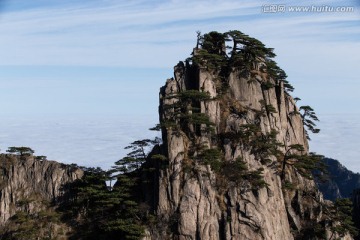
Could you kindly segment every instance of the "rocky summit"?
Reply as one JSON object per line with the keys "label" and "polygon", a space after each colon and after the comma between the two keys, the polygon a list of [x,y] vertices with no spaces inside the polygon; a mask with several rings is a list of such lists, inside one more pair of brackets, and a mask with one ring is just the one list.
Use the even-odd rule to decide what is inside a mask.
{"label": "rocky summit", "polygon": [[194,49],[192,57],[174,66],[174,77],[167,80],[165,86],[160,89],[160,125],[162,130],[163,144],[159,151],[169,160],[166,169],[159,169],[156,185],[154,209],[163,221],[167,221],[167,226],[172,225],[172,232],[161,229],[151,230],[147,239],[179,239],[183,240],[200,239],[333,239],[335,233],[330,230],[328,210],[332,205],[324,200],[308,171],[316,168],[319,158],[308,152],[308,135],[307,114],[301,111],[307,107],[296,107],[296,100],[290,94],[293,88],[286,80],[286,74],[271,60],[274,55],[271,49],[264,46],[261,42],[237,31],[232,31],[224,34],[212,32],[198,38],[198,47]]}

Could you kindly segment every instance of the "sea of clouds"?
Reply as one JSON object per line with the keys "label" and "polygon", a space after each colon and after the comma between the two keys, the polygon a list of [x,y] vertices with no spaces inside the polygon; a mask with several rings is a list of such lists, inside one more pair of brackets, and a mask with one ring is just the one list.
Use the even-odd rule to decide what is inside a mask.
{"label": "sea of clouds", "polygon": [[[109,169],[118,160],[125,156],[127,152],[124,148],[130,143],[136,140],[159,136],[159,132],[149,131],[148,129],[154,126],[158,121],[157,116],[153,115],[147,115],[145,116],[92,117],[80,117],[76,118],[66,117],[50,119],[46,118],[39,119],[39,118],[28,119],[24,118],[6,118],[2,117],[0,128],[0,147],[2,152],[6,151],[7,147],[14,146],[27,146],[35,149],[35,155],[46,155],[49,160],[56,160],[65,163],[74,163],[85,166],[99,166],[105,169]],[[321,121],[318,125],[321,129],[320,133],[316,135],[311,135],[310,150],[338,160],[349,169],[356,172],[360,172],[360,165],[358,154],[360,147],[360,115],[352,115],[321,115]]]}
{"label": "sea of clouds", "polygon": [[360,144],[360,114],[329,114],[327,115],[319,115],[320,119],[318,126],[321,130],[320,133],[311,136],[310,146],[310,150],[326,156],[327,157],[339,160],[345,167],[355,172],[360,172],[360,160],[359,156]]}
{"label": "sea of clouds", "polygon": [[93,167],[99,166],[105,169],[109,169],[118,160],[125,156],[128,151],[124,149],[130,143],[136,140],[148,138],[153,138],[160,133],[147,130],[154,126],[158,119],[151,116],[119,117],[104,118],[100,117],[74,118],[44,119],[2,119],[2,123],[0,127],[0,145],[3,153],[10,146],[25,146],[30,147],[35,151],[35,155],[45,155],[50,160],[54,160],[66,163],[75,163],[82,166]]}

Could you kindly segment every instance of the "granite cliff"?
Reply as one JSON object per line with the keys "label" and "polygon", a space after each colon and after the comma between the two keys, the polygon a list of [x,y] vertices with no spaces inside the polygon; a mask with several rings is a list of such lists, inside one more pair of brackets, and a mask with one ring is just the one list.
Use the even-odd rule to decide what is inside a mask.
{"label": "granite cliff", "polygon": [[[54,217],[54,210],[52,206],[54,206],[66,200],[67,189],[63,187],[82,177],[83,171],[77,168],[51,161],[38,159],[34,156],[28,155],[24,156],[8,154],[0,154],[1,161],[0,172],[0,230],[10,233],[9,228],[14,229],[18,232],[19,228],[12,225],[19,225],[23,222],[30,223],[30,217],[38,218],[42,213],[43,219],[48,225],[41,226],[40,221],[36,222],[37,229],[32,230],[36,232],[36,236],[49,236],[43,233],[43,230],[54,235],[59,229],[61,224],[56,224],[50,216]],[[16,233],[11,233],[12,236],[4,239],[22,239],[22,237],[16,237]],[[26,238],[31,239],[32,235],[27,235]]]}
{"label": "granite cliff", "polygon": [[[330,232],[329,217],[324,211],[332,204],[325,201],[307,171],[313,166],[318,159],[308,152],[308,130],[319,131],[306,123],[306,114],[300,114],[301,110],[289,93],[293,89],[286,80],[286,74],[270,59],[275,55],[260,42],[236,31],[232,31],[225,34],[214,32],[200,36],[192,57],[174,67],[174,78],[168,79],[160,91],[160,126],[162,131],[163,145],[154,152],[154,156],[161,154],[167,159],[166,168],[154,162],[158,169],[150,196],[154,211],[164,224],[148,230],[147,239],[177,239],[182,240],[209,239],[289,239],[332,239],[335,235]],[[232,38],[230,53],[226,52],[225,38]]]}

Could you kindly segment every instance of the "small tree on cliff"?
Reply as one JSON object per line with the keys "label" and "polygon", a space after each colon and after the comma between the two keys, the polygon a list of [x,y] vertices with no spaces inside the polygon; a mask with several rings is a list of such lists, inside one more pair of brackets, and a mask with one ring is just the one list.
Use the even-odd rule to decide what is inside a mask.
{"label": "small tree on cliff", "polygon": [[359,229],[356,228],[352,219],[353,212],[353,205],[351,200],[347,198],[342,198],[344,199],[337,199],[334,204],[329,210],[330,210],[329,215],[329,220],[332,225],[330,229],[332,233],[329,239],[332,240],[338,239],[338,237],[343,237],[348,233],[352,235],[352,236],[356,236],[359,232]]}
{"label": "small tree on cliff", "polygon": [[[200,113],[200,107],[201,103],[212,99],[211,98],[209,92],[207,92],[191,89],[193,90],[186,90],[172,95],[166,98],[171,99],[175,98],[179,100],[171,104],[164,105],[163,107],[164,111],[169,109],[168,113],[170,117],[169,116],[169,120],[173,122],[172,126],[167,122],[163,122],[159,125],[166,127],[166,126],[173,127],[173,130],[179,129],[179,126],[183,128],[192,128],[195,133],[206,132],[211,132],[213,124],[205,113]],[[159,128],[152,128],[153,131]],[[185,131],[189,133],[193,131]]]}
{"label": "small tree on cliff", "polygon": [[264,164],[272,162],[271,157],[276,157],[281,153],[280,148],[284,145],[279,142],[278,142],[276,138],[278,132],[273,129],[268,133],[261,133],[255,134],[252,138],[249,143],[249,146],[251,146],[251,151],[250,151],[260,162]]}
{"label": "small tree on cliff", "polygon": [[[307,105],[308,106],[301,106],[299,109],[300,115],[302,118],[304,126],[306,126],[308,130],[312,132],[313,133],[319,133],[320,131],[320,129],[316,128],[316,125],[314,121],[319,121],[314,111],[314,109]],[[306,136],[309,141],[310,139],[309,135],[307,131],[305,131]]]}
{"label": "small tree on cliff", "polygon": [[296,171],[305,178],[312,179],[313,175],[312,173],[314,170],[318,170],[322,172],[325,171],[323,166],[321,160],[324,156],[313,153],[306,154],[303,145],[299,144],[293,144],[288,147],[284,155],[281,163],[281,167],[280,176],[282,180],[285,180],[285,176],[286,166],[293,166]]}
{"label": "small tree on cliff", "polygon": [[266,58],[266,71],[269,77],[273,78],[277,83],[282,82],[285,90],[287,92],[292,92],[294,91],[294,87],[291,85],[287,79],[287,75],[284,70],[280,68],[274,60],[268,58],[267,60]]}
{"label": "small tree on cliff", "polygon": [[21,156],[28,155],[32,155],[35,151],[28,147],[9,147],[7,151],[6,149],[6,152],[18,154]]}
{"label": "small tree on cliff", "polygon": [[42,155],[40,156],[36,156],[35,159],[41,161],[47,160],[47,156]]}
{"label": "small tree on cliff", "polygon": [[289,146],[284,155],[282,160],[280,177],[283,181],[285,178],[285,172],[286,166],[290,165],[295,162],[290,162],[290,160],[292,160],[296,161],[300,155],[292,152],[296,151],[301,153],[305,150],[303,146],[300,144],[294,144]]}
{"label": "small tree on cliff", "polygon": [[139,169],[142,164],[146,161],[147,155],[147,149],[161,142],[160,138],[156,137],[155,139],[147,139],[139,140],[132,142],[129,146],[125,147],[125,149],[129,149],[132,151],[127,154],[127,156],[115,162],[116,166],[112,167],[117,171],[121,173],[125,173],[135,171],[133,170]]}

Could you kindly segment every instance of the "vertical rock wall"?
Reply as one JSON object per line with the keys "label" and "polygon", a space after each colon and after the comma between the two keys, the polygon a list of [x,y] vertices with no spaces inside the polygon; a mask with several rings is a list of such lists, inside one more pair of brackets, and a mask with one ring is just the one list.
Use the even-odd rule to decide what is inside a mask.
{"label": "vertical rock wall", "polygon": [[54,203],[60,201],[65,191],[66,184],[70,183],[82,177],[83,173],[81,169],[73,169],[69,166],[52,161],[42,160],[37,160],[32,156],[22,157],[13,155],[3,154],[0,157],[1,161],[0,172],[0,225],[2,225],[21,208],[25,207],[27,212],[39,211],[44,206],[43,201]]}

